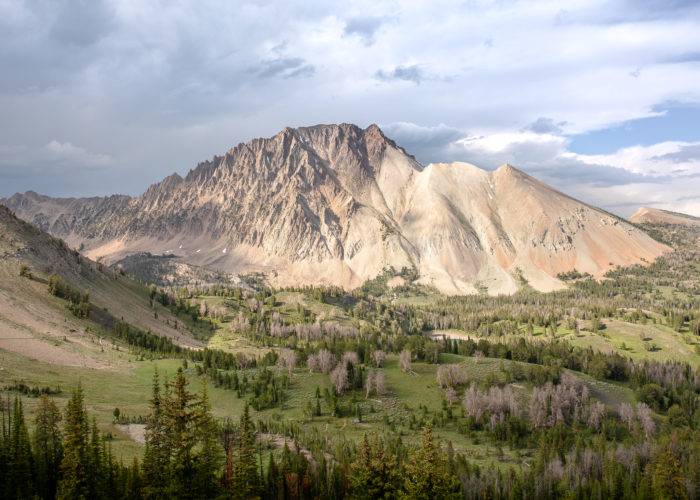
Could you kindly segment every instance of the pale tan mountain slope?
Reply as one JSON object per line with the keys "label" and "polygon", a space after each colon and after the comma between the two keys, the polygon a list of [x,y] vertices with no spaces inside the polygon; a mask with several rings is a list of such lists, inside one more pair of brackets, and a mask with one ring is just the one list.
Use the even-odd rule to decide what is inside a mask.
{"label": "pale tan mountain slope", "polygon": [[18,194],[5,201],[17,214],[77,246],[81,245],[88,256],[113,261],[133,252],[176,253],[184,262],[231,272],[266,271],[274,284],[336,284],[350,289],[377,275],[385,266],[416,268],[422,281],[448,293],[471,293],[485,288],[491,293],[513,293],[525,280],[540,291],[563,287],[556,274],[573,269],[599,276],[612,266],[650,261],[668,249],[617,217],[574,200],[507,165],[491,173],[464,163],[421,165],[373,125],[364,130],[350,124],[287,129],[270,138],[253,140],[198,166],[184,178],[175,174],[150,187],[142,196],[80,199],[52,199],[32,193]]}
{"label": "pale tan mountain slope", "polygon": [[645,223],[658,224],[669,224],[691,226],[696,227],[700,227],[700,218],[686,214],[647,207],[640,207],[633,215],[629,217],[630,221],[637,224]]}
{"label": "pale tan mountain slope", "polygon": [[[70,249],[61,241],[18,219],[5,207],[0,204],[0,350],[14,351],[39,360],[59,364],[100,368],[118,365],[123,355],[112,348],[109,339],[100,340],[95,334],[100,328],[88,320],[78,320],[66,308],[66,302],[49,294],[45,278],[56,272],[74,286],[89,294],[94,308],[105,309],[114,317],[124,319],[134,325],[171,338],[182,345],[196,347],[199,343],[168,325],[166,320],[175,325],[176,319],[162,309],[157,320],[148,304],[148,296],[141,286],[124,277],[118,276]],[[22,264],[28,265],[33,275],[32,279],[19,276],[19,269]]]}

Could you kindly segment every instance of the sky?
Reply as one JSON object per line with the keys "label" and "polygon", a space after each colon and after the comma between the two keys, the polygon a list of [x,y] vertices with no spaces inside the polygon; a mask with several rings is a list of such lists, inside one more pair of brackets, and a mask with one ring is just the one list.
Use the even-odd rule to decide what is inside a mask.
{"label": "sky", "polygon": [[172,172],[185,173],[198,163],[255,137],[270,137],[287,126],[350,122],[364,127],[374,123],[421,162],[465,161],[490,170],[507,162],[582,200],[624,216],[643,205],[700,215],[700,2],[679,0],[459,1],[292,1],[0,0],[0,197],[31,190],[54,196],[136,195]]}

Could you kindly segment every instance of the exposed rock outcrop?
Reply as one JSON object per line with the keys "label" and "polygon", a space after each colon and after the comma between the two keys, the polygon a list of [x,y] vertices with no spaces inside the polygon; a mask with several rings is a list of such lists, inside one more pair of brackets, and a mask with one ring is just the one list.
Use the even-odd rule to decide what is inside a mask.
{"label": "exposed rock outcrop", "polygon": [[574,268],[598,277],[612,266],[650,261],[668,249],[623,220],[564,195],[507,164],[492,173],[466,163],[422,165],[373,125],[365,129],[344,123],[284,130],[271,138],[253,140],[199,165],[183,178],[175,174],[152,186],[140,197],[113,196],[105,198],[53,199],[32,193],[18,194],[4,201],[19,215],[75,246],[81,246],[88,256],[113,261],[133,252],[175,253],[188,263],[234,273],[264,271],[275,284],[336,284],[350,289],[377,275],[386,266],[415,268],[424,282],[448,293],[469,293],[485,288],[491,293],[513,293],[523,279],[539,290],[551,290],[564,286],[555,275]]}

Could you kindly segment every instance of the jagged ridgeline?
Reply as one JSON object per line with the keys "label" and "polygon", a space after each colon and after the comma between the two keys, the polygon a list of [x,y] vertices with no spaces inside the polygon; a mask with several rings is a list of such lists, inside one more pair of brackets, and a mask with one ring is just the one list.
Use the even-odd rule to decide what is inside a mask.
{"label": "jagged ridgeline", "polygon": [[564,195],[507,164],[492,172],[464,163],[422,165],[373,125],[365,129],[343,124],[287,129],[270,138],[253,140],[199,165],[183,178],[175,173],[137,197],[113,196],[102,198],[58,199],[27,192],[2,201],[19,215],[93,258],[113,262],[136,252],[176,254],[181,262],[235,274],[263,271],[272,285],[323,284],[354,288],[375,277],[388,267],[413,269],[419,282],[450,294],[483,292],[511,294],[524,284],[545,292],[565,286],[557,275],[575,270],[598,278],[613,266],[649,262],[669,249],[623,220]]}

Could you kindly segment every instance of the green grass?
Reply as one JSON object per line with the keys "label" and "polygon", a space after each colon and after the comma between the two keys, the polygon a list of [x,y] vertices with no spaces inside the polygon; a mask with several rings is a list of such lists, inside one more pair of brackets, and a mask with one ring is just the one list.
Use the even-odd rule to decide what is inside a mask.
{"label": "green grass", "polygon": [[[181,364],[180,360],[168,359],[149,361],[137,361],[132,355],[126,369],[114,370],[96,370],[46,364],[12,353],[0,349],[0,385],[4,386],[20,379],[29,385],[56,387],[60,386],[63,393],[54,397],[61,408],[65,406],[72,390],[80,384],[84,390],[87,409],[96,417],[99,426],[103,431],[112,433],[115,437],[112,446],[117,456],[128,460],[135,456],[140,456],[141,446],[122,434],[112,423],[114,407],[118,407],[123,414],[134,416],[147,414],[154,370],[158,369],[162,380],[172,377]],[[234,392],[210,387],[210,396],[216,417],[237,416],[242,410],[244,402],[237,399]],[[191,390],[200,392],[202,385],[202,378],[195,376],[190,369],[187,375],[191,382]],[[27,413],[30,420],[38,400],[33,398],[25,398]]]}
{"label": "green grass", "polygon": [[[568,335],[563,337],[572,344],[582,347],[590,347],[606,352],[618,352],[623,355],[638,360],[647,359],[657,361],[667,361],[674,360],[686,362],[697,367],[700,366],[700,357],[695,350],[695,345],[686,343],[683,334],[679,333],[664,325],[650,323],[646,324],[629,323],[614,319],[607,319],[602,321],[607,327],[599,333],[584,332],[582,336]],[[649,351],[645,348],[645,344],[653,344],[659,348],[654,351]],[[650,339],[643,342],[642,337]]]}

